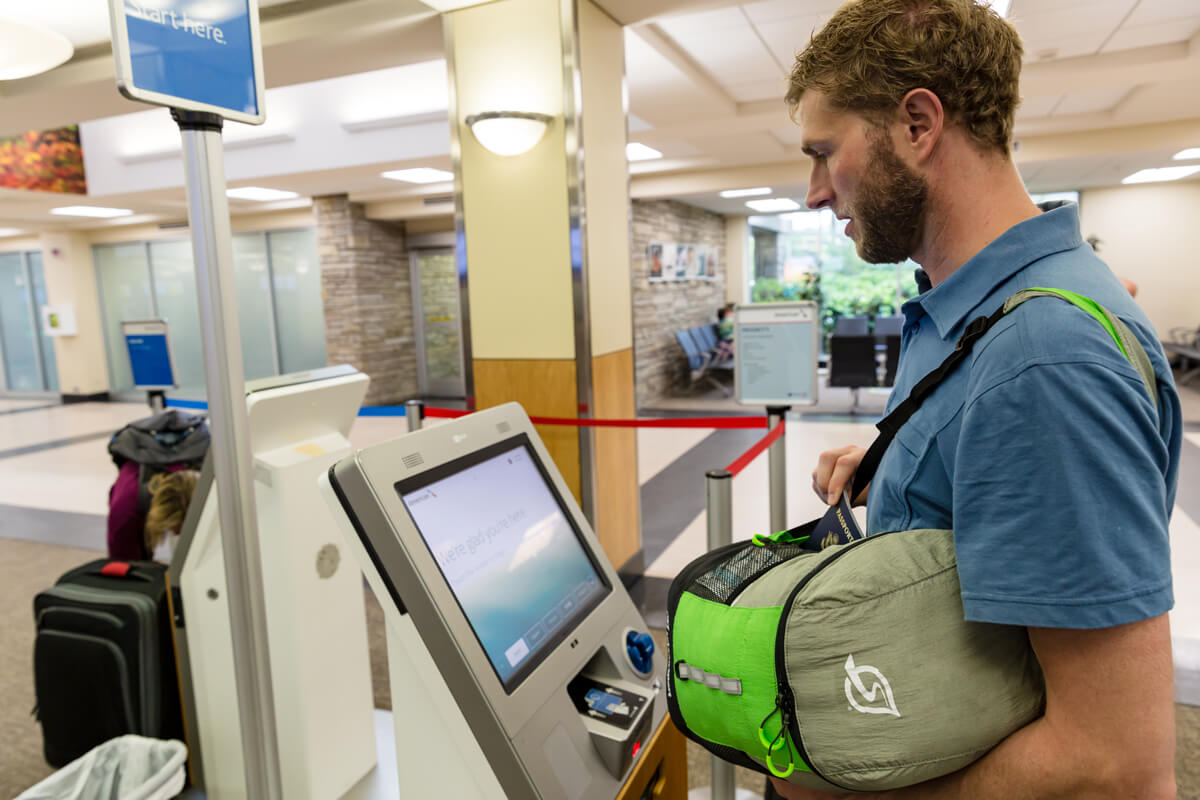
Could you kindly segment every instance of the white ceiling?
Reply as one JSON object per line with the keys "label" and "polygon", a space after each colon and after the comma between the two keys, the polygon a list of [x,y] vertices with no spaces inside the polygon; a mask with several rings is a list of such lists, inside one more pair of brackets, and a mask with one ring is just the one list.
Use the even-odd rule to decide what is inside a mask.
{"label": "white ceiling", "polygon": [[[746,213],[744,201],[718,199],[718,190],[763,185],[802,200],[808,165],[782,100],[793,57],[839,5],[838,0],[596,0],[612,16],[624,24],[632,138],[662,151],[665,158],[631,165],[634,197],[673,197],[727,213]],[[1033,192],[1111,184],[1138,168],[1165,165],[1174,151],[1200,144],[1200,0],[1013,0],[1010,16],[1026,44],[1016,160]],[[429,61],[442,55],[440,22],[419,0],[259,0],[262,7],[275,6],[263,23],[264,59],[269,86],[283,86]],[[0,0],[0,15],[45,23],[90,50],[45,76],[0,84],[0,123],[12,132],[128,113],[138,108],[115,95],[110,57],[103,49],[108,37],[107,4],[99,0]],[[308,194],[346,191],[389,217],[449,212],[446,207],[422,206],[420,197],[445,194],[446,186],[414,187],[381,180],[379,170],[412,166],[449,166],[449,152],[416,162],[401,157],[354,169],[326,170],[320,164],[294,163],[289,171],[254,182]],[[0,191],[0,228],[18,222],[28,229],[60,198]],[[178,219],[183,190],[158,190],[105,197],[145,213]],[[53,219],[43,227],[87,224]],[[377,107],[398,105],[392,96]]]}

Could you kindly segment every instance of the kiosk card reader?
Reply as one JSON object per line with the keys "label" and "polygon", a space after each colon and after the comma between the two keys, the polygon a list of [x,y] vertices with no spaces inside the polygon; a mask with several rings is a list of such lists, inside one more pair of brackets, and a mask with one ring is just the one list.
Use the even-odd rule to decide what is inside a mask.
{"label": "kiosk card reader", "polygon": [[386,612],[401,797],[610,799],[617,795],[642,749],[664,718],[663,657],[655,652],[644,623],[520,405],[510,403],[364,449],[334,464],[320,483],[343,517],[346,534]]}

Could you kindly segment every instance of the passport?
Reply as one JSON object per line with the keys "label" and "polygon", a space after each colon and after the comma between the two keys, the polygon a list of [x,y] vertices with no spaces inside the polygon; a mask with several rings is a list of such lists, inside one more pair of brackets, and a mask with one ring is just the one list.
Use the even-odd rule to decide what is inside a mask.
{"label": "passport", "polygon": [[860,528],[852,512],[848,493],[844,492],[841,498],[836,505],[830,507],[809,536],[807,549],[822,550],[830,546],[844,544],[864,538],[865,534]]}

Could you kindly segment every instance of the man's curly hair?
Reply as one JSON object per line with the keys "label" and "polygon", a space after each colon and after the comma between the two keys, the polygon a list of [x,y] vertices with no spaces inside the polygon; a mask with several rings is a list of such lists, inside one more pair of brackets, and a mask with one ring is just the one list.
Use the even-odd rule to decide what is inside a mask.
{"label": "man's curly hair", "polygon": [[926,88],[938,96],[949,120],[961,124],[972,139],[984,149],[1008,153],[1012,139],[1014,115],[1019,101],[1018,85],[1023,48],[1016,30],[987,6],[973,0],[854,0],[843,5],[797,56],[790,78],[786,99],[793,116],[805,91],[816,90],[825,95],[836,109],[857,112],[877,127],[888,123],[904,96],[913,89]]}

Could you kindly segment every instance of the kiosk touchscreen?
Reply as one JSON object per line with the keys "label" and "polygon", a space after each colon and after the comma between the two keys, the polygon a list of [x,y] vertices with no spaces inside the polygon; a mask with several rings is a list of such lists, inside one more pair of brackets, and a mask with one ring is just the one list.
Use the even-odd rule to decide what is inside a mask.
{"label": "kiosk touchscreen", "polygon": [[384,607],[387,621],[401,797],[544,798],[614,798],[667,710],[660,693],[664,666],[637,611],[521,407],[512,402],[359,451],[335,464],[321,484],[349,524],[345,528]]}
{"label": "kiosk touchscreen", "polygon": [[[347,365],[247,382],[247,409],[252,453],[256,512],[283,796],[291,800],[332,800],[341,796],[376,765],[375,725],[362,578],[356,559],[348,556],[334,516],[314,487],[320,474],[351,451],[348,435],[366,391],[368,377]],[[246,797],[221,533],[211,463],[206,461],[168,572],[177,591],[176,630],[192,779],[210,800]]]}

